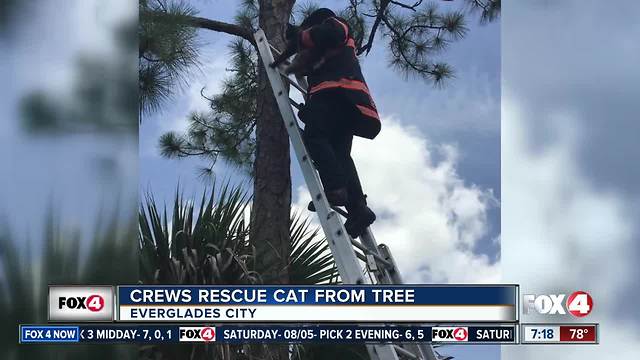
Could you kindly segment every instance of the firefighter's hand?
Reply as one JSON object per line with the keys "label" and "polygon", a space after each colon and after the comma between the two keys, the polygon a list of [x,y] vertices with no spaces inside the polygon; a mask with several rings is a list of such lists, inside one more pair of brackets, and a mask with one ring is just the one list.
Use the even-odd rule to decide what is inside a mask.
{"label": "firefighter's hand", "polygon": [[287,58],[281,58],[283,57],[279,56],[270,64],[268,65],[272,68],[276,68],[283,63],[286,59]]}
{"label": "firefighter's hand", "polygon": [[270,67],[275,68],[277,67],[283,63],[297,51],[297,48],[294,48],[290,46],[288,46],[282,53],[278,55],[270,65]]}
{"label": "firefighter's hand", "polygon": [[295,72],[294,71],[293,67],[291,65],[285,66],[282,70],[285,75],[290,75]]}
{"label": "firefighter's hand", "polygon": [[277,60],[274,60],[273,62],[268,65],[272,68],[275,68],[279,66],[279,62],[278,64]]}
{"label": "firefighter's hand", "polygon": [[297,41],[299,34],[300,30],[299,26],[298,26],[291,24],[287,24],[285,32],[285,39],[288,41]]}
{"label": "firefighter's hand", "polygon": [[298,109],[298,117],[300,120],[301,121],[306,124],[305,118],[307,114],[307,110],[306,105],[307,104],[301,103],[299,108]]}

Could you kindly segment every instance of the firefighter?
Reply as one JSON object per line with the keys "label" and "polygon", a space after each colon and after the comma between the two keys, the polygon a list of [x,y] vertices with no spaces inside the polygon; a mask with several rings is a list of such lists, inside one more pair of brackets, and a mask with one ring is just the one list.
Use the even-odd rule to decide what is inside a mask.
{"label": "firefighter", "polygon": [[[329,9],[321,8],[311,13],[298,28],[289,27],[289,36],[294,39],[298,54],[306,51],[317,55],[304,57],[313,59],[315,63],[308,66],[307,80],[309,84],[308,98],[304,107],[299,113],[299,117],[305,124],[303,136],[307,148],[318,169],[329,203],[333,206],[345,206],[348,213],[345,229],[353,237],[359,237],[377,218],[367,204],[354,162],[350,154],[354,135],[370,139],[376,138],[381,126],[378,112],[362,74],[355,50],[355,43],[348,23]],[[279,59],[271,65],[276,65],[284,59]],[[309,203],[309,209],[313,211],[313,203]]]}

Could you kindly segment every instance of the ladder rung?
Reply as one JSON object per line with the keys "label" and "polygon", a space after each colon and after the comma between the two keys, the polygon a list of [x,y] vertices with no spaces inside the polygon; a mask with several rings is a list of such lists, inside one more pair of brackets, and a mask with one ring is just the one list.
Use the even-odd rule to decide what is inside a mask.
{"label": "ladder rung", "polygon": [[420,357],[409,351],[397,345],[393,345],[393,346],[397,353],[401,354],[402,355],[411,359],[420,359]]}
{"label": "ladder rung", "polygon": [[392,267],[392,264],[377,254],[368,249],[363,245],[357,241],[353,239],[351,239],[351,244],[360,250],[365,254],[368,255],[372,255],[376,260],[380,262],[388,268]]}
{"label": "ladder rung", "polygon": [[282,76],[284,78],[293,86],[304,95],[308,94],[307,93],[306,89],[305,89],[297,83],[298,82],[290,78],[284,73],[280,71],[279,72]]}
{"label": "ladder rung", "polygon": [[347,212],[343,210],[338,207],[332,207],[332,209],[342,216],[346,218],[347,218],[348,213]]}
{"label": "ladder rung", "polygon": [[375,272],[379,271],[378,264],[374,257],[372,255],[368,255],[367,257],[367,261],[366,261],[369,271]]}
{"label": "ladder rung", "polygon": [[271,44],[272,43],[267,42],[272,51],[279,55],[280,53],[281,55],[281,51],[276,48],[276,47]]}
{"label": "ladder rung", "polygon": [[296,101],[290,98],[290,102],[296,109],[300,110],[302,106],[303,105],[296,102]]}
{"label": "ladder rung", "polygon": [[355,251],[355,254],[357,258],[366,263],[366,256],[361,253],[357,251]]}

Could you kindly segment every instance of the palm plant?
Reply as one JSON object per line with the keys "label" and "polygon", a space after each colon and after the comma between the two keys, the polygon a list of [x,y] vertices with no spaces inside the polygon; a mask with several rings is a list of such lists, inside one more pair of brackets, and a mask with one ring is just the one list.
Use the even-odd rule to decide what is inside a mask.
{"label": "palm plant", "polygon": [[222,188],[220,194],[217,198],[215,188],[208,197],[203,195],[196,215],[194,201],[187,201],[176,191],[171,221],[168,220],[166,209],[161,214],[152,196],[148,195],[145,204],[139,211],[140,280],[146,284],[260,284],[260,276],[253,269],[253,251],[247,242],[248,228],[243,217],[247,207],[247,195],[239,188],[231,188],[227,185]]}
{"label": "palm plant", "polygon": [[[145,284],[238,285],[258,285],[266,282],[255,269],[255,258],[259,255],[249,242],[249,227],[246,218],[251,197],[240,187],[226,184],[220,187],[214,186],[209,195],[203,194],[198,205],[192,200],[187,200],[176,191],[171,218],[166,209],[160,211],[153,197],[148,195],[139,212],[140,281]],[[338,281],[337,271],[326,240],[318,236],[320,230],[312,228],[310,222],[299,213],[291,215],[290,232],[292,244],[290,254],[285,254],[292,283],[301,284],[320,284]],[[249,346],[217,345],[186,345],[146,346],[140,349],[141,359],[249,359]],[[262,352],[269,358],[269,348]]]}
{"label": "palm plant", "polygon": [[302,212],[292,214],[290,225],[291,251],[289,258],[289,273],[292,284],[307,285],[328,284],[337,283],[339,280],[335,263],[327,242],[323,239],[319,240],[318,237],[320,228],[311,228],[311,223],[308,218],[303,217]]}
{"label": "palm plant", "polygon": [[[30,324],[45,323],[47,319],[46,290],[48,284],[111,284],[135,282],[136,276],[134,242],[130,241],[135,237],[135,222],[121,224],[118,213],[107,218],[111,221],[97,225],[90,237],[84,238],[78,229],[66,227],[51,210],[44,228],[44,236],[40,239],[25,239],[10,230],[8,225],[0,223],[0,295],[0,359],[64,359],[77,360],[90,358],[94,360],[133,359],[136,354],[134,346],[116,345],[76,345],[67,347],[38,345],[18,345],[18,324]],[[97,219],[106,218],[99,214]]]}

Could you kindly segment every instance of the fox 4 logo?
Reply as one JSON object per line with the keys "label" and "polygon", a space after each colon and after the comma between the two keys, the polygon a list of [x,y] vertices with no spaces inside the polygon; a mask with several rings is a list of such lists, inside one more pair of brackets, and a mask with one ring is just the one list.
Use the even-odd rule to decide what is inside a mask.
{"label": "fox 4 logo", "polygon": [[86,297],[82,296],[66,297],[61,296],[58,300],[58,308],[61,309],[68,308],[66,309],[81,310],[88,310],[94,312],[98,312],[104,308],[105,302],[104,298],[99,295],[91,295]]}
{"label": "fox 4 logo", "polygon": [[593,308],[593,300],[589,293],[582,291],[576,291],[567,297],[566,294],[534,295],[523,295],[523,312],[526,316],[535,310],[537,314],[550,315],[566,315],[567,312],[576,317],[584,317],[590,314]]}
{"label": "fox 4 logo", "polygon": [[215,327],[179,327],[179,342],[210,342],[216,340],[216,334]]}
{"label": "fox 4 logo", "polygon": [[468,341],[468,336],[469,336],[467,327],[432,327],[432,340],[435,342],[464,342]]}

